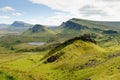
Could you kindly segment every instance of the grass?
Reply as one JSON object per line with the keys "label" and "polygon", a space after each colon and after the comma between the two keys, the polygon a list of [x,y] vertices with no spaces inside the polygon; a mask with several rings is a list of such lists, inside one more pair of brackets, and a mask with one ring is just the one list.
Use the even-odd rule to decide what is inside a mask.
{"label": "grass", "polygon": [[[9,53],[4,54],[0,54],[0,79],[5,80],[84,80],[88,79],[95,80],[119,80],[120,70],[120,55],[119,57],[120,46],[108,41],[104,46],[108,45],[112,45],[114,46],[104,47],[100,47],[99,44],[95,44],[88,41],[76,40],[75,41],[69,44],[58,46],[57,49],[54,50],[49,53],[51,54],[48,54],[49,50],[53,48],[51,48],[51,45],[46,47],[49,49],[34,51],[29,51],[38,48],[40,48],[40,45],[39,47],[33,46],[31,46],[25,43],[14,45],[15,50],[20,49],[18,50],[28,49],[28,52],[20,51],[22,52],[14,52],[14,49],[11,55],[9,52],[3,47],[0,48],[3,53],[7,52]],[[42,63],[45,61],[51,56],[59,54],[58,55],[61,53],[65,53],[63,55],[58,58],[55,62],[51,63]],[[108,39],[109,38],[104,39],[103,36],[99,42],[103,41]],[[47,57],[43,57],[46,56],[47,54]]]}
{"label": "grass", "polygon": [[[92,55],[91,57],[87,55],[86,54],[86,59],[84,58],[85,60],[82,59],[82,57],[80,57],[80,54],[82,56],[84,52],[84,55],[86,51],[78,49],[79,50],[83,52],[76,51],[78,50],[74,48],[76,48],[75,45],[79,45],[81,42],[81,45],[85,45],[89,44],[90,46],[87,47],[89,50],[87,51],[91,51],[93,46],[95,47],[95,51],[97,48],[98,52],[100,51],[104,52],[104,50],[100,50],[102,49],[93,44],[88,42],[88,43],[85,43],[81,41],[78,41],[74,43],[74,45],[72,44],[68,46],[64,49],[62,50],[66,50],[64,57],[67,57],[65,58],[61,58],[63,59],[62,61],[58,60],[57,62],[45,64],[44,65],[42,61],[39,60],[47,53],[46,51],[44,52],[36,53],[30,52],[18,54],[0,54],[0,65],[2,72],[1,76],[0,74],[0,79],[5,80],[58,80],[70,80],[68,79],[75,80],[84,80],[88,78],[90,78],[93,80],[119,80],[119,65],[120,67],[119,61],[120,57],[119,56],[111,59],[103,59],[102,57],[102,60],[100,58],[96,58],[97,59],[102,61],[98,66],[93,65],[82,69],[78,68],[75,68],[75,65],[78,65],[86,63],[87,61],[91,59],[96,59]],[[76,52],[72,52],[68,50],[73,47]],[[74,56],[74,59],[69,59],[70,56]],[[77,56],[75,60],[75,53],[79,53]],[[8,79],[8,76],[14,78],[12,79]],[[83,47],[82,49],[86,48],[86,47]],[[102,55],[101,53],[98,55]],[[69,53],[74,53],[72,54]],[[79,54],[79,57],[77,57],[78,56]],[[95,54],[97,54],[96,52]],[[69,55],[67,54],[71,54]]]}
{"label": "grass", "polygon": [[[5,54],[7,55],[3,54],[0,54],[1,57],[4,57],[0,59],[0,66],[3,71],[4,69],[4,72],[8,72],[6,73],[13,75],[11,76],[17,77],[17,80],[34,80],[31,75],[33,74],[29,71],[32,70],[33,67],[36,66],[39,61],[40,58],[44,56],[43,55],[41,52],[41,54],[37,53],[25,53],[27,54],[23,53],[25,54]],[[4,80],[8,80],[10,79],[6,79]],[[2,77],[1,79],[3,79]]]}
{"label": "grass", "polygon": [[5,80],[16,80],[16,78],[11,75],[9,75],[2,71],[0,71],[0,79]]}

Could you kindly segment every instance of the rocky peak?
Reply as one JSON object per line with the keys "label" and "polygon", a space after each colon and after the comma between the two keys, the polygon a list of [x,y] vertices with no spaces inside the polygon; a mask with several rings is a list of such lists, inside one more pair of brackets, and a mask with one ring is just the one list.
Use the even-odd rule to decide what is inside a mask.
{"label": "rocky peak", "polygon": [[33,33],[41,31],[46,31],[47,27],[44,26],[39,24],[36,24],[32,29],[32,31]]}
{"label": "rocky peak", "polygon": [[62,25],[61,26],[66,29],[77,30],[89,28],[86,26],[84,26],[77,23],[75,23],[71,21],[69,21],[62,23]]}

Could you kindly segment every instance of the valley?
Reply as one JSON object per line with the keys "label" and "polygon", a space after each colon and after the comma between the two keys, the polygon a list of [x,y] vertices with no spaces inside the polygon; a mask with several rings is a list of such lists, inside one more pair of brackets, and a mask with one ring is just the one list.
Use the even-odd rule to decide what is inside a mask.
{"label": "valley", "polygon": [[[0,80],[118,80],[120,79],[119,74],[120,76],[120,26],[120,22],[113,22],[93,21],[74,18],[67,21],[56,27],[51,27],[39,24],[32,25],[24,22],[18,21],[16,21],[5,29],[6,31],[4,35],[2,32],[2,28],[0,31],[2,36],[0,38]],[[12,34],[9,33],[10,30]]]}

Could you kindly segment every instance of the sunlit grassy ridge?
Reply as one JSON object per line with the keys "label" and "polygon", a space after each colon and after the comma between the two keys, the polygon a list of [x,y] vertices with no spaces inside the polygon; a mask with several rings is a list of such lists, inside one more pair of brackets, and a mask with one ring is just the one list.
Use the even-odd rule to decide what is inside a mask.
{"label": "sunlit grassy ridge", "polygon": [[[114,50],[114,51],[110,48],[103,48],[94,43],[87,41],[79,40],[75,40],[71,43],[66,44],[63,48],[63,45],[57,47],[59,48],[51,54],[50,53],[48,57],[46,57],[42,60],[41,60],[44,56],[48,55],[48,51],[38,52],[37,53],[33,52],[28,52],[26,53],[24,52],[20,54],[0,54],[0,65],[2,73],[0,78],[4,80],[10,80],[5,76],[9,76],[13,79],[12,80],[53,80],[59,79],[57,80],[70,80],[68,79],[75,80],[83,80],[87,79],[96,80],[111,80],[109,79],[115,80],[119,80],[119,65],[120,67],[119,60],[119,52],[118,54],[119,49]],[[57,60],[51,63],[44,63],[48,58],[55,55],[59,54],[62,53],[63,53]],[[110,53],[111,51],[117,53]]]}
{"label": "sunlit grassy ridge", "polygon": [[[119,65],[120,67],[119,60],[119,55],[117,56],[109,56],[109,50],[104,49],[95,44],[90,42],[86,42],[81,40],[77,40],[72,43],[73,44],[67,45],[62,49],[57,51],[51,55],[58,54],[61,52],[64,52],[64,54],[58,59],[54,62],[52,63],[46,63],[48,64],[43,63],[47,58],[41,61],[39,60],[48,52],[44,51],[46,52],[32,53],[34,52],[28,53],[29,52],[22,54],[1,54],[0,57],[0,66],[3,72],[5,72],[1,74],[2,77],[0,78],[4,80],[8,80],[10,79],[6,78],[7,75],[10,76],[16,80],[57,80],[55,79],[62,80],[70,80],[68,79],[75,80],[84,80],[88,78],[92,79],[93,80],[119,80]],[[3,76],[2,75],[5,75],[5,77]],[[120,53],[115,53],[118,54]]]}
{"label": "sunlit grassy ridge", "polygon": [[[68,79],[75,80],[84,80],[88,79],[95,80],[119,80],[119,62],[119,53],[115,53],[114,55],[110,54],[110,51],[102,48],[98,46],[95,44],[88,42],[86,42],[80,40],[76,41],[72,44],[69,45],[64,48],[59,50],[53,54],[51,55],[59,54],[60,52],[64,52],[64,54],[58,59],[54,62],[52,63],[42,64],[39,66],[41,74],[48,71],[48,73],[47,74],[51,77],[53,78],[48,80],[50,80],[54,79],[65,80],[70,80]],[[48,70],[46,71],[45,67],[50,67],[46,69]],[[116,59],[116,63],[115,61]],[[42,68],[42,72],[41,70]],[[42,66],[44,67],[41,67]],[[50,70],[50,73],[49,71]]]}

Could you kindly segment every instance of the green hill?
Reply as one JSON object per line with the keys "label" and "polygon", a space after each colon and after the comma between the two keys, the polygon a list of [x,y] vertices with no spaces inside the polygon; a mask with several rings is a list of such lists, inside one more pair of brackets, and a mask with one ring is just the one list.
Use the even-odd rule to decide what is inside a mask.
{"label": "green hill", "polygon": [[[48,77],[48,78],[50,77],[51,78],[52,76],[52,79],[48,79],[50,80],[54,79],[65,80],[100,80],[119,80],[119,64],[120,66],[119,62],[120,56],[119,58],[119,53],[113,53],[115,54],[110,53],[110,51],[103,48],[94,43],[94,40],[91,38],[85,35],[81,37],[77,37],[73,39],[67,41],[61,44],[52,50],[43,58],[40,60],[43,60],[44,63],[39,66],[40,68],[38,69],[43,69],[41,68],[47,66],[51,67],[52,70],[50,70],[51,75],[50,73]],[[47,71],[46,70],[43,70],[43,72],[47,72],[48,71],[49,72],[48,68]],[[41,65],[42,67],[40,67]]]}
{"label": "green hill", "polygon": [[[74,59],[78,60],[76,59],[81,58],[79,59],[84,58],[88,56],[92,58],[93,58],[93,56],[97,58],[97,57],[101,57],[102,56],[104,52],[106,52],[105,50],[97,45],[96,46],[96,41],[93,39],[92,38],[89,34],[85,34],[85,35],[78,37],[76,37],[67,41],[66,41],[58,46],[57,46],[48,53],[48,55],[47,55],[42,59],[47,58],[48,58],[46,62],[45,60],[45,63],[53,62],[57,60],[59,60],[56,62],[60,61],[64,61],[62,62],[67,61],[69,64],[69,59],[71,62],[72,58],[74,61]],[[66,59],[67,59],[68,57],[68,60],[63,60]],[[75,58],[73,57],[78,56]]]}
{"label": "green hill", "polygon": [[41,25],[37,24],[35,25],[27,31],[26,31],[22,34],[25,36],[33,36],[46,37],[50,36],[55,34],[52,30],[48,29],[48,27]]}
{"label": "green hill", "polygon": [[31,24],[20,21],[15,21],[10,25],[9,26],[7,30],[13,32],[22,33],[32,27],[34,26]]}
{"label": "green hill", "polygon": [[[0,54],[0,79],[9,80],[118,80],[120,79],[119,75],[120,75],[120,51],[120,46],[118,45],[105,48],[99,46],[99,43],[96,39],[95,41],[95,37],[88,34],[84,34],[86,35],[79,36],[68,40],[63,43],[59,44],[54,48],[51,49],[51,50],[35,52],[25,52],[8,54]],[[26,47],[24,44],[23,47],[24,45],[26,49]]]}
{"label": "green hill", "polygon": [[95,28],[106,29],[110,29],[116,30],[120,31],[117,29],[120,29],[120,22],[104,21],[94,21],[81,19],[74,18],[69,21],[71,21],[82,25],[92,27],[90,28]]}
{"label": "green hill", "polygon": [[[71,19],[66,22],[63,23],[63,25],[62,23],[60,27],[63,29],[63,32],[66,32],[66,30],[70,30],[68,31],[70,33],[69,31],[72,30],[70,31],[76,31],[81,32],[78,34],[84,33],[82,32],[86,33],[84,32],[93,33],[97,33],[102,34],[102,32],[107,34],[111,34],[110,35],[115,33],[118,34],[119,32],[120,26],[117,24],[120,24],[119,22],[113,23],[115,22],[105,22],[95,21],[85,20],[73,18],[74,19]],[[74,34],[74,32],[71,32],[72,33]]]}

